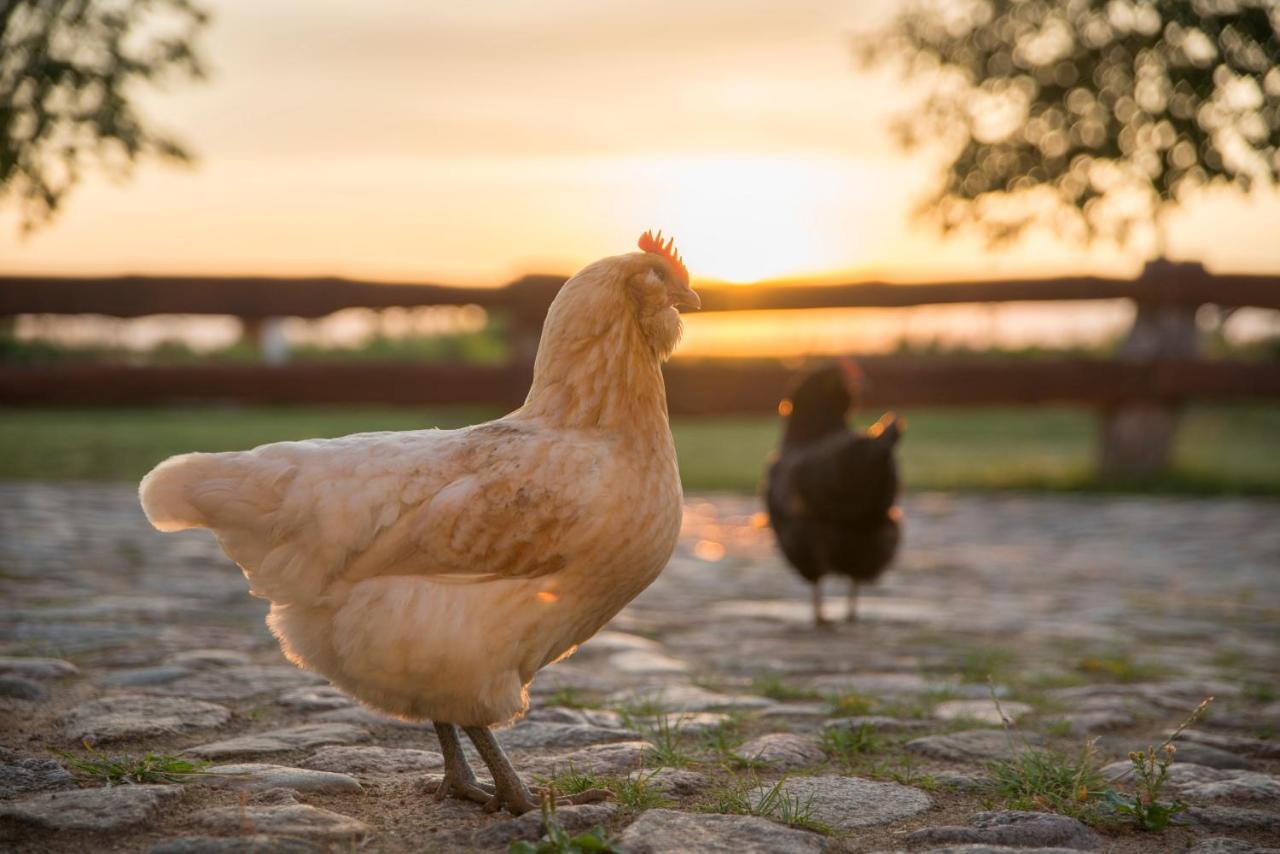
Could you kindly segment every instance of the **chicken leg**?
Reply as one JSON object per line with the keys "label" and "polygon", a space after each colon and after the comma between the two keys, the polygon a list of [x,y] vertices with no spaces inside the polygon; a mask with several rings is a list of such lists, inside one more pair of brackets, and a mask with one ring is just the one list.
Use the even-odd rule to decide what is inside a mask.
{"label": "chicken leg", "polygon": [[441,752],[444,759],[444,775],[435,790],[434,796],[437,801],[441,801],[450,796],[473,801],[482,804],[487,804],[494,796],[494,789],[479,783],[463,752],[456,726],[452,723],[434,722],[434,726],[441,748]]}
{"label": "chicken leg", "polygon": [[471,740],[490,771],[494,781],[495,792],[485,805],[485,811],[492,812],[504,807],[514,815],[519,815],[539,807],[532,793],[517,773],[490,730],[483,726],[467,726],[462,729]]}
{"label": "chicken leg", "polygon": [[857,622],[857,607],[859,588],[859,582],[851,578],[849,583],[845,619],[846,622]]}
{"label": "chicken leg", "polygon": [[[530,790],[517,773],[491,731],[482,725],[463,728],[490,770],[495,783],[493,796],[485,803],[485,811],[493,812],[504,807],[515,816],[539,808],[539,801],[534,799],[535,793],[540,796],[546,795],[548,791],[541,789]],[[590,789],[571,796],[556,798],[557,805],[571,805],[600,802],[608,798],[611,793],[602,789]]]}
{"label": "chicken leg", "polygon": [[811,592],[812,596],[812,604],[815,628],[825,628],[830,626],[830,622],[823,614],[823,605],[822,578],[818,577],[812,584]]}

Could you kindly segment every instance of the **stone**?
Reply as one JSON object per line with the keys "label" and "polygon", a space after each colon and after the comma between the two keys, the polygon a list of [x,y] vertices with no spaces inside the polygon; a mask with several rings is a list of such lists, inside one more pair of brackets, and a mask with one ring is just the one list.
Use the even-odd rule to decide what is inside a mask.
{"label": "stone", "polygon": [[573,708],[562,706],[542,706],[531,709],[523,720],[556,723],[562,723],[609,728],[623,728],[622,716],[615,711],[599,709]]}
{"label": "stone", "polygon": [[[920,813],[932,807],[932,799],[920,790],[894,783],[882,783],[855,777],[825,776],[821,777],[794,777],[783,780],[780,794],[801,806],[811,808],[812,819],[836,829],[844,830],[887,823]],[[768,784],[754,790],[753,796],[758,806],[773,788]]]}
{"label": "stone", "polygon": [[143,823],[157,815],[163,807],[182,798],[182,787],[178,785],[127,785],[105,788],[95,788],[43,793],[0,804],[0,817],[8,817],[24,823],[55,830],[96,831],[110,831]]}
{"label": "stone", "polygon": [[277,700],[277,704],[302,711],[315,711],[347,708],[355,705],[355,701],[331,685],[303,686],[285,691]]}
{"label": "stone", "polygon": [[1190,743],[1200,744],[1245,756],[1266,759],[1280,759],[1280,741],[1270,740],[1238,735],[1189,730],[1182,733],[1178,742],[1179,752]]}
{"label": "stone", "polygon": [[185,667],[170,665],[115,671],[108,674],[100,680],[103,685],[114,687],[133,687],[163,685],[190,674],[191,670]]}
{"label": "stone", "polygon": [[[1183,787],[1195,784],[1215,782],[1228,779],[1240,772],[1175,761],[1169,768],[1166,784],[1172,789],[1180,791]],[[1134,777],[1132,762],[1125,760],[1111,763],[1101,768],[1099,773],[1109,782],[1117,782]]]}
{"label": "stone", "polygon": [[647,732],[660,731],[664,728],[686,734],[697,734],[718,728],[730,719],[728,713],[718,712],[680,712],[678,713],[669,713],[658,716],[637,716],[632,719],[633,724]]}
{"label": "stone", "polygon": [[41,702],[49,698],[50,694],[49,689],[40,683],[27,677],[12,675],[0,675],[0,698],[15,699],[30,702]]}
{"label": "stone", "polygon": [[219,807],[202,810],[193,816],[193,822],[214,833],[239,834],[246,827],[252,827],[257,834],[296,836],[335,841],[358,840],[368,834],[370,828],[361,821],[332,811],[303,804],[283,804],[279,805]]}
{"label": "stone", "polygon": [[1226,837],[1213,837],[1198,841],[1187,850],[1185,854],[1280,854],[1280,848],[1268,847],[1262,847],[1248,841]]}
{"label": "stone", "polygon": [[318,675],[287,665],[262,666],[256,665],[234,665],[225,667],[212,667],[192,672],[186,676],[150,688],[149,693],[180,696],[206,700],[243,700],[297,686],[304,685],[324,684],[325,680]]}
{"label": "stone", "polygon": [[224,706],[188,698],[151,696],[139,694],[127,694],[106,697],[77,706],[64,716],[63,725],[66,738],[74,742],[96,744],[122,740],[144,738],[222,726],[230,720],[231,712]]}
{"label": "stone", "polygon": [[511,727],[494,733],[504,748],[515,749],[573,747],[610,742],[634,740],[640,737],[635,731],[576,724],[561,724],[538,721],[522,721]]}
{"label": "stone", "polygon": [[1182,797],[1199,801],[1257,801],[1271,803],[1280,803],[1280,778],[1267,774],[1245,771],[1234,774],[1230,778],[1218,781],[1202,782],[1182,786],[1180,790]]}
{"label": "stone", "polygon": [[303,725],[242,736],[189,748],[186,752],[201,757],[211,759],[231,756],[267,754],[334,744],[351,744],[368,740],[370,736],[366,730],[344,724],[321,723]]}
{"label": "stone", "polygon": [[949,761],[982,761],[995,758],[1011,758],[1027,749],[1027,744],[1036,747],[1043,744],[1043,738],[1033,733],[1012,734],[1003,730],[989,729],[963,731],[944,735],[928,736],[907,742],[905,749],[931,758]]}
{"label": "stone", "polygon": [[330,746],[322,748],[300,763],[302,767],[320,770],[355,774],[380,775],[415,773],[443,768],[443,757],[439,752],[405,748],[391,748],[369,745],[353,746]]}
{"label": "stone", "polygon": [[1004,701],[998,705],[988,697],[987,699],[953,700],[942,702],[935,706],[932,713],[934,718],[947,721],[962,720],[969,720],[998,725],[1002,724],[1001,709],[1010,722],[1015,722],[1032,711],[1032,707],[1024,703],[1012,701]]}
{"label": "stone", "polygon": [[[470,843],[476,847],[504,846],[511,842],[519,840],[536,841],[546,832],[541,811],[533,810],[513,819],[489,825],[471,834]],[[609,803],[561,806],[556,809],[556,819],[563,829],[574,835],[605,824],[617,813],[618,806]]]}
{"label": "stone", "polygon": [[208,667],[222,667],[247,666],[252,664],[252,660],[248,654],[239,651],[223,649],[194,649],[175,653],[166,659],[167,664],[178,665],[192,669],[200,669]]}
{"label": "stone", "polygon": [[1023,848],[1034,847],[1057,847],[1080,851],[1095,851],[1104,849],[1104,840],[1077,819],[1055,814],[1009,810],[979,813],[969,818],[973,827],[949,826],[929,827],[909,834],[904,838],[911,847],[940,844],[966,844],[999,845]]}
{"label": "stone", "polygon": [[942,686],[929,682],[917,673],[886,673],[872,672],[821,676],[811,680],[810,687],[824,693],[845,694],[849,693],[871,696],[912,696],[922,694]]}
{"label": "stone", "polygon": [[631,675],[661,675],[666,674],[677,675],[686,673],[690,668],[686,662],[657,652],[645,650],[629,650],[613,654],[609,658],[609,665],[618,672]]}
{"label": "stone", "polygon": [[984,775],[967,773],[951,770],[943,770],[931,774],[935,782],[939,785],[960,791],[981,793],[991,791],[995,786],[995,782],[990,778]]}
{"label": "stone", "polygon": [[1123,710],[1099,710],[1064,714],[1052,719],[1049,723],[1058,722],[1065,723],[1071,733],[1075,735],[1085,735],[1119,729],[1134,725],[1136,721],[1135,717],[1130,712]]}
{"label": "stone", "polygon": [[1188,823],[1210,831],[1253,831],[1280,832],[1280,813],[1237,807],[1212,805],[1203,807],[1193,806],[1180,815],[1181,819]]}
{"label": "stone", "polygon": [[204,769],[208,775],[197,778],[201,783],[215,787],[259,791],[276,788],[291,789],[300,792],[341,793],[357,793],[363,790],[359,782],[347,774],[326,771],[257,763],[242,763],[214,766]]}
{"label": "stone", "polygon": [[571,768],[579,773],[599,775],[621,774],[643,765],[654,745],[646,741],[627,741],[589,746],[576,751],[545,758],[528,764],[530,768],[540,769],[550,774]]}
{"label": "stone", "polygon": [[685,769],[661,768],[656,770],[641,769],[633,771],[628,775],[631,779],[644,782],[647,787],[677,797],[694,797],[712,784],[711,778],[703,774]]}
{"label": "stone", "polygon": [[798,718],[802,719],[825,718],[829,713],[829,707],[827,703],[816,701],[793,701],[791,702],[780,702],[759,712],[760,718]]}
{"label": "stone", "polygon": [[15,795],[52,789],[66,788],[75,785],[75,778],[55,760],[31,757],[32,758],[17,758],[13,761],[0,764],[0,797],[11,797]]}
{"label": "stone", "polygon": [[759,736],[741,745],[734,750],[735,755],[751,762],[759,762],[780,770],[788,770],[816,765],[825,761],[826,755],[816,738],[790,733],[771,733]]}
{"label": "stone", "polygon": [[1222,769],[1250,769],[1254,768],[1254,763],[1249,759],[1219,748],[1196,742],[1178,743],[1175,758],[1175,763],[1184,762]]}
{"label": "stone", "polygon": [[688,813],[667,809],[653,809],[642,813],[620,836],[621,847],[630,854],[684,854],[694,851],[704,854],[814,854],[827,850],[827,841],[821,836],[810,832],[793,829],[753,816]]}
{"label": "stone", "polygon": [[596,654],[611,655],[617,653],[632,651],[659,652],[663,646],[658,642],[642,636],[619,631],[605,630],[596,634],[580,647],[578,655],[583,656],[588,656]]}
{"label": "stone", "polygon": [[310,840],[285,837],[274,837],[261,834],[224,837],[202,836],[184,837],[157,844],[149,849],[149,854],[321,854],[328,851],[328,847]]}
{"label": "stone", "polygon": [[29,679],[54,679],[78,675],[80,671],[75,665],[62,659],[48,658],[0,656],[0,675],[17,676]]}
{"label": "stone", "polygon": [[[957,845],[931,848],[918,852],[918,854],[1077,854],[1078,849],[1058,847],[1033,847],[975,844]],[[890,852],[877,852],[877,854],[890,854]],[[891,854],[900,854],[898,851]]]}
{"label": "stone", "polygon": [[900,732],[930,728],[930,724],[925,721],[914,720],[872,715],[861,715],[829,720],[824,724],[824,729],[837,729],[856,730],[865,728],[872,732]]}
{"label": "stone", "polygon": [[679,684],[630,689],[612,694],[606,699],[605,704],[614,708],[653,706],[668,712],[699,712],[706,711],[755,710],[769,708],[776,705],[774,701],[754,695],[740,694],[730,695],[720,694],[689,684]]}

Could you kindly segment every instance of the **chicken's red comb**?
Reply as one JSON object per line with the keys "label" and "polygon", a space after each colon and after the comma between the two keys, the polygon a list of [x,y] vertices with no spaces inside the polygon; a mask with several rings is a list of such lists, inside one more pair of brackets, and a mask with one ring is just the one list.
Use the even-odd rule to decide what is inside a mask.
{"label": "chicken's red comb", "polygon": [[687,282],[689,277],[688,272],[679,253],[675,250],[674,238],[669,238],[665,243],[662,239],[662,233],[660,229],[656,236],[650,231],[646,231],[638,240],[638,247],[644,252],[659,255],[667,259],[681,277]]}

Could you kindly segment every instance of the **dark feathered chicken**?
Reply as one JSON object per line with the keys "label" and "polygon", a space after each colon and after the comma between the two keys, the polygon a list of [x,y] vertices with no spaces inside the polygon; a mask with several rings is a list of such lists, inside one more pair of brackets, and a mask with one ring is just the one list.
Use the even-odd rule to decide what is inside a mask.
{"label": "dark feathered chicken", "polygon": [[784,555],[801,575],[813,584],[814,623],[823,625],[821,581],[825,575],[843,575],[850,579],[847,619],[855,619],[858,584],[874,581],[888,568],[900,541],[900,513],[895,503],[899,486],[893,450],[905,426],[893,413],[884,415],[867,433],[851,432],[845,421],[861,386],[861,370],[848,359],[817,370],[803,379],[780,408],[785,420],[782,447],[768,470],[766,501],[770,520]]}

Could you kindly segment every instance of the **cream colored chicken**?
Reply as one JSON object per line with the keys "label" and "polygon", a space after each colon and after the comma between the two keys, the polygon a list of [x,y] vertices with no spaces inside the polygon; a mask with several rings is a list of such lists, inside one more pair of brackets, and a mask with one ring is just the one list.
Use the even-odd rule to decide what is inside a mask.
{"label": "cream colored chicken", "polygon": [[[359,434],[337,439],[276,443],[243,452],[181,455],[159,464],[140,484],[141,503],[151,523],[162,531],[208,527],[249,579],[252,593],[271,602],[268,624],[291,662],[322,674],[340,688],[377,710],[411,720],[432,719],[446,760],[445,776],[435,795],[467,798],[519,814],[537,805],[488,728],[517,719],[528,707],[527,687],[539,669],[569,655],[657,577],[673,551],[680,525],[682,496],[660,367],[681,336],[677,305],[700,306],[673,245],[645,234],[640,252],[606,258],[587,267],[561,287],[546,318],[527,401],[500,420],[464,429]],[[460,725],[492,772],[494,787],[479,785],[459,746]]]}

